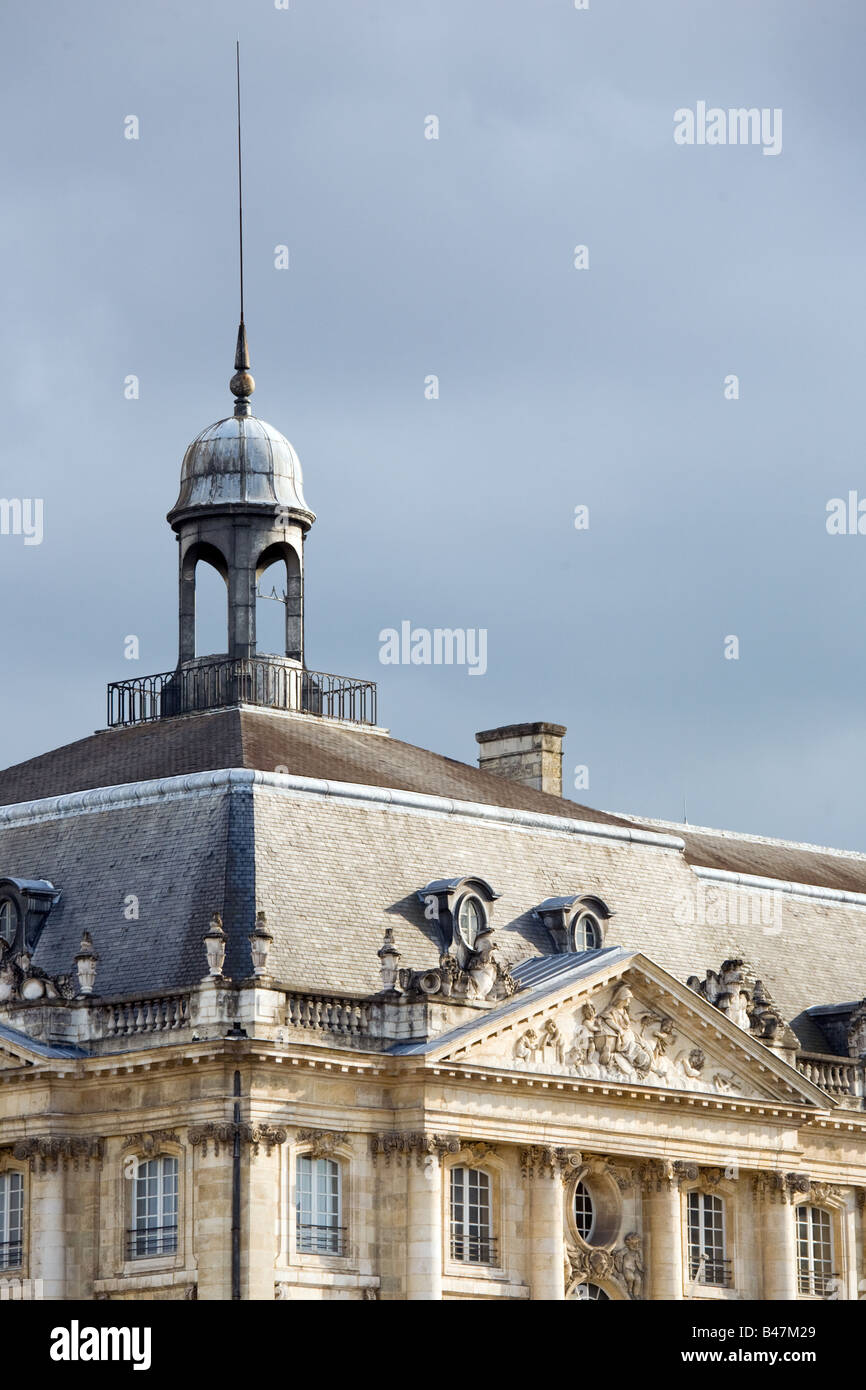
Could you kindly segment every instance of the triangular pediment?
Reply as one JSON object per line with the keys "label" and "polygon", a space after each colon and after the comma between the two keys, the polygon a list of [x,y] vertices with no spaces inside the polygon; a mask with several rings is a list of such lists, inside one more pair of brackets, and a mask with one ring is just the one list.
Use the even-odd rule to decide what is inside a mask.
{"label": "triangular pediment", "polygon": [[614,950],[583,953],[570,970],[566,958],[554,957],[545,977],[545,962],[532,962],[514,973],[528,984],[476,1024],[467,1024],[429,1043],[423,1050],[437,1061],[571,1079],[601,1086],[664,1090],[781,1104],[827,1108],[828,1098],[789,1064],[641,953]]}
{"label": "triangular pediment", "polygon": [[58,1059],[70,1059],[84,1054],[74,1046],[53,1045],[36,1040],[4,1023],[0,1023],[0,1072],[20,1069],[26,1066],[38,1065]]}

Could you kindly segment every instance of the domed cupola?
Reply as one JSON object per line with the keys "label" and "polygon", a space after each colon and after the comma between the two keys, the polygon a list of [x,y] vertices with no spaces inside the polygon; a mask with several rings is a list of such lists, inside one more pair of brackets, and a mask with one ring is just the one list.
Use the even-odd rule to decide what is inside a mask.
{"label": "domed cupola", "polygon": [[270,424],[252,415],[232,415],[204,429],[187,448],[182,465],[180,493],[169,517],[170,521],[194,508],[230,507],[238,505],[284,509],[295,514],[301,524],[309,527],[315,519],[304,498],[301,465],[295,450],[287,439]]}
{"label": "domed cupola", "polygon": [[242,318],[238,333],[235,368],[230,387],[234,395],[234,414],[203,430],[186,450],[182,467],[179,497],[167,517],[179,540],[179,665],[200,661],[195,649],[196,569],[201,562],[213,566],[226,582],[228,630],[224,656],[231,660],[256,657],[256,601],[258,578],[275,562],[285,562],[286,635],[284,661],[303,666],[303,539],[316,518],[304,499],[300,461],[289,441],[275,428],[252,415],[249,399],[256,385],[250,371],[245,325]]}

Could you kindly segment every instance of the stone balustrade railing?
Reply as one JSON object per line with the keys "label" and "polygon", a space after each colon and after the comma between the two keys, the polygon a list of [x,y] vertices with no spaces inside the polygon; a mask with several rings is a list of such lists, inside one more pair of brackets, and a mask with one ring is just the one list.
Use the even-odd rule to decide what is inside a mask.
{"label": "stone balustrade railing", "polygon": [[190,993],[157,996],[141,1000],[124,1000],[97,1004],[102,1037],[126,1037],[148,1033],[174,1032],[187,1028],[190,1023]]}
{"label": "stone balustrade railing", "polygon": [[364,1036],[370,1032],[370,1006],[368,1001],[343,997],[323,996],[290,992],[286,997],[286,1026],[353,1037]]}
{"label": "stone balustrade railing", "polygon": [[797,1066],[807,1079],[834,1097],[841,1099],[848,1098],[856,1099],[864,1096],[864,1065],[861,1059],[847,1058],[829,1054],[798,1053]]}

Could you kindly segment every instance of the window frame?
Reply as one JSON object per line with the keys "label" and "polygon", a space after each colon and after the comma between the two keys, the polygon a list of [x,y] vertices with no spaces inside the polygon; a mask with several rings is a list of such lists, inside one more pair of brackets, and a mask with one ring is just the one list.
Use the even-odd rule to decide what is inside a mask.
{"label": "window frame", "polygon": [[[685,1195],[685,1254],[687,1265],[687,1282],[702,1288],[713,1289],[730,1289],[733,1285],[733,1274],[728,1249],[728,1204],[724,1194],[697,1187],[689,1190]],[[717,1234],[720,1238],[713,1246],[721,1251],[708,1260],[707,1241],[707,1210],[718,1219],[711,1222],[711,1234]],[[721,1272],[721,1278],[700,1277],[701,1260],[715,1272]],[[692,1214],[693,1201],[697,1208],[697,1228],[693,1227]],[[697,1250],[697,1269],[695,1269],[693,1250]],[[693,1240],[693,1228],[697,1231],[697,1245]]]}
{"label": "window frame", "polygon": [[[796,1205],[794,1209],[795,1230],[797,1297],[824,1300],[827,1296],[823,1288],[816,1287],[816,1280],[836,1280],[840,1295],[844,1288],[843,1270],[833,1268],[836,1259],[841,1256],[841,1244],[837,1228],[837,1213],[829,1207],[817,1202],[807,1200]],[[830,1269],[819,1272],[815,1269],[815,1256],[814,1218],[817,1214],[826,1222],[827,1239],[826,1244],[829,1254],[826,1261]],[[805,1273],[805,1281],[809,1287],[804,1287],[803,1257],[801,1253],[802,1240],[801,1231],[801,1218],[807,1212],[811,1214],[807,1222],[807,1267]]]}
{"label": "window frame", "polygon": [[[456,1161],[447,1167],[447,1227],[445,1233],[449,1263],[461,1271],[476,1269],[497,1270],[502,1269],[501,1256],[497,1249],[497,1188],[494,1174],[485,1166],[461,1160],[458,1154]],[[461,1203],[465,1212],[478,1211],[482,1209],[477,1197],[483,1184],[476,1183],[476,1202],[472,1203],[467,1180],[471,1175],[484,1180],[486,1217],[486,1234],[480,1234],[482,1222],[463,1215],[459,1224],[465,1229],[456,1236],[457,1219],[455,1213],[455,1179],[458,1173],[463,1175],[461,1182],[463,1189]],[[457,1253],[457,1242],[470,1244],[475,1240],[481,1256],[473,1259],[470,1254]],[[473,1225],[480,1231],[473,1237],[471,1231]]]}
{"label": "window frame", "polygon": [[[308,1150],[295,1156],[293,1245],[295,1253],[301,1256],[324,1257],[333,1259],[345,1258],[347,1251],[347,1227],[345,1221],[345,1163],[336,1155],[315,1154]],[[335,1171],[328,1176],[329,1180],[336,1179],[335,1194],[336,1198],[335,1207],[336,1223],[301,1223],[303,1187],[302,1174],[309,1170],[310,1174],[309,1194],[310,1198],[310,1215],[319,1215],[317,1175],[326,1171],[318,1165],[327,1165]],[[336,1233],[335,1248],[318,1248],[313,1244],[302,1244],[301,1232],[304,1228],[312,1230],[324,1230]]]}
{"label": "window frame", "polygon": [[[0,1170],[0,1186],[6,1189],[2,1204],[2,1217],[0,1217],[0,1277],[6,1277],[11,1271],[19,1275],[26,1267],[26,1215],[27,1187],[25,1171],[11,1164]],[[17,1208],[17,1239],[9,1240],[12,1229],[11,1218],[12,1205],[11,1192],[15,1178],[18,1195]],[[18,1256],[17,1260],[6,1263],[5,1251],[12,1248],[16,1249]]]}
{"label": "window frame", "polygon": [[[599,915],[583,903],[572,918],[570,930],[570,944],[573,953],[579,953],[583,951],[601,949],[604,939],[603,929]],[[588,921],[592,924],[592,933],[595,939],[592,944],[585,943],[578,946],[577,936],[581,923]]]}
{"label": "window frame", "polygon": [[[136,1166],[132,1178],[129,1206],[129,1224],[125,1232],[125,1261],[127,1265],[137,1267],[143,1264],[174,1262],[181,1256],[181,1184],[182,1168],[180,1155],[169,1150],[154,1154],[133,1154]],[[139,1186],[142,1180],[142,1169],[152,1164],[158,1164],[156,1198],[159,1208],[160,1226],[140,1225],[139,1200]],[[166,1195],[174,1195],[174,1226],[163,1224]],[[173,1163],[174,1194],[167,1194],[165,1188],[165,1167],[166,1163]],[[138,1248],[143,1239],[146,1245],[149,1232],[157,1234],[156,1249]],[[167,1240],[163,1233],[174,1231],[174,1241]],[[149,1198],[145,1192],[145,1202]]]}

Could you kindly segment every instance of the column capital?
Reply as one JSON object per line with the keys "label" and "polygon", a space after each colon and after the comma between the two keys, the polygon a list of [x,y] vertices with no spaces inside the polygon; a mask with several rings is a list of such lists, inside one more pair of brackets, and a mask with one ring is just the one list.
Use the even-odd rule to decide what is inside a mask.
{"label": "column capital", "polygon": [[521,1170],[525,1179],[557,1179],[564,1181],[583,1165],[583,1154],[560,1146],[529,1146],[520,1149]]}
{"label": "column capital", "polygon": [[794,1172],[783,1173],[765,1170],[759,1170],[752,1175],[753,1190],[758,1197],[770,1202],[791,1203],[796,1195],[809,1195],[812,1190],[812,1183],[807,1174]]}
{"label": "column capital", "polygon": [[62,1135],[53,1135],[17,1140],[12,1147],[13,1158],[29,1161],[31,1170],[44,1173],[71,1165],[76,1171],[80,1167],[89,1168],[91,1161],[101,1161],[104,1149],[104,1142],[102,1138]]}
{"label": "column capital", "polygon": [[371,1134],[369,1148],[374,1165],[380,1155],[384,1156],[385,1166],[389,1167],[393,1160],[397,1166],[410,1166],[414,1156],[418,1167],[423,1167],[429,1159],[440,1165],[446,1155],[459,1153],[462,1146],[458,1136],[409,1131]]}

